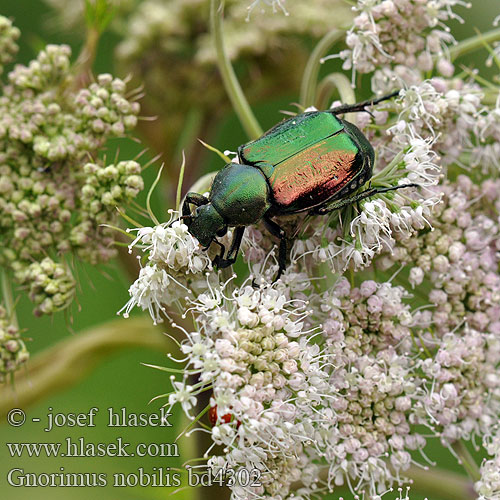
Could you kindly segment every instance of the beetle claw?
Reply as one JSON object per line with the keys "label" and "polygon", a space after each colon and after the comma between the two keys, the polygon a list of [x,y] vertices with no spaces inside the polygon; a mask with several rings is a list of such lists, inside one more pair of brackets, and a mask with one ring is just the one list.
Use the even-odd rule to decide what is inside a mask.
{"label": "beetle claw", "polygon": [[277,274],[272,283],[274,284],[275,283],[280,280],[281,277],[283,273],[284,269],[280,266],[280,267]]}

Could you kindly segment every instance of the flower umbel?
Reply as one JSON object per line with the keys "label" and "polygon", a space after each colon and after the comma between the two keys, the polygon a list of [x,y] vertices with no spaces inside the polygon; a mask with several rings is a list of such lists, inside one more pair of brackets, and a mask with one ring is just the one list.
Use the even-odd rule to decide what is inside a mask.
{"label": "flower umbel", "polygon": [[[140,165],[134,161],[122,161],[112,165],[97,156],[109,137],[123,136],[136,125],[139,104],[127,97],[125,82],[108,74],[102,74],[86,88],[75,88],[75,77],[70,60],[70,47],[63,45],[48,45],[28,66],[17,64],[8,75],[8,82],[0,85],[0,226],[3,246],[0,250],[0,264],[13,271],[17,282],[27,287],[37,314],[50,313],[69,307],[74,296],[75,282],[68,262],[71,253],[92,264],[107,261],[116,254],[112,230],[102,225],[118,222],[116,207],[125,207],[143,188]],[[6,63],[15,52],[14,40],[20,35],[7,19],[0,17],[0,44],[4,47],[1,64]]]}
{"label": "flower umbel", "polygon": [[125,310],[124,316],[127,317],[131,309],[137,305],[143,309],[149,311],[155,323],[164,321],[162,315],[168,315],[168,308],[200,286],[203,288],[205,284],[203,277],[204,271],[210,270],[212,266],[210,259],[193,236],[188,231],[188,227],[177,218],[177,212],[171,211],[171,222],[161,224],[154,227],[143,227],[137,229],[137,236],[129,247],[130,252],[135,245],[147,254],[147,264],[141,269],[139,277],[129,290],[131,299],[121,311]]}
{"label": "flower umbel", "polygon": [[18,327],[12,323],[4,307],[0,304],[0,383],[4,383],[18,370],[25,364],[29,357],[25,344],[21,337]]}
{"label": "flower umbel", "polygon": [[[156,323],[177,307],[183,319],[192,318],[193,326],[183,325],[184,340],[180,343],[185,373],[171,377],[172,393],[165,395],[169,408],[179,403],[188,416],[208,432],[220,451],[207,450],[208,468],[259,471],[259,485],[232,484],[231,499],[317,499],[346,486],[355,498],[378,500],[398,485],[400,500],[409,496],[403,486],[414,479],[415,464],[425,472],[433,465],[429,443],[439,442],[467,469],[481,498],[498,498],[498,418],[500,414],[500,238],[498,160],[498,86],[471,72],[455,75],[449,51],[456,42],[446,25],[466,3],[459,0],[428,2],[417,0],[360,0],[355,6],[356,18],[346,37],[343,67],[364,76],[378,95],[401,89],[360,112],[340,117],[356,125],[374,148],[375,160],[368,185],[358,187],[350,199],[334,199],[325,218],[313,213],[289,213],[274,218],[289,236],[286,270],[274,281],[278,269],[276,241],[262,222],[246,228],[242,243],[243,263],[236,264],[237,274],[210,264],[213,258],[232,244],[231,230],[205,252],[175,212],[170,222],[139,229],[133,244],[146,254],[138,281],[132,285],[126,314],[136,305],[150,312]],[[482,440],[489,455],[479,470],[462,442]],[[334,74],[323,80],[316,91],[323,100],[332,81],[343,96],[342,78]],[[211,428],[200,420],[209,412]]]}

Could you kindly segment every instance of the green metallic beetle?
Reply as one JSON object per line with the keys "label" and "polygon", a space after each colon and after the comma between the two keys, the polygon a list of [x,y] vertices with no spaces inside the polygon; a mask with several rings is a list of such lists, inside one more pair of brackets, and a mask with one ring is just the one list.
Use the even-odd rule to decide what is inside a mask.
{"label": "green metallic beetle", "polygon": [[[340,114],[364,111],[369,112],[365,108],[398,95],[399,91],[390,95],[356,104],[340,106],[326,111],[307,112],[282,121],[258,139],[238,147],[238,163],[229,163],[214,178],[208,198],[200,194],[191,192],[186,195],[182,210],[189,231],[207,249],[213,242],[220,246],[220,252],[212,263],[219,268],[224,268],[235,263],[246,226],[262,220],[269,232],[280,240],[278,260],[279,266],[278,279],[286,268],[287,238],[285,232],[272,218],[306,211],[313,215],[323,215],[376,194],[404,187],[416,187],[414,184],[383,188],[371,188],[355,195],[352,194],[372,177],[374,162],[374,150],[362,132],[353,124],[336,116]],[[216,239],[227,232],[228,227],[235,227],[232,243],[226,257],[224,245]],[[192,214],[190,204],[197,207]]]}

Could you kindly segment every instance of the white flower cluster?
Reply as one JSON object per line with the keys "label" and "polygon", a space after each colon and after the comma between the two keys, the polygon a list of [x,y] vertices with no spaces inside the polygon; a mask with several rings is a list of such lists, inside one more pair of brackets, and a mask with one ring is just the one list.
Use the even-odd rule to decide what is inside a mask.
{"label": "white flower cluster", "polygon": [[[71,64],[71,51],[68,45],[47,45],[28,65],[16,64],[0,83],[0,231],[2,242],[0,246],[0,264],[13,273],[17,283],[22,285],[36,305],[35,314],[50,314],[70,306],[75,294],[76,282],[67,263],[76,257],[92,264],[107,262],[117,254],[111,229],[102,225],[114,225],[118,218],[117,207],[123,210],[142,189],[141,166],[133,161],[104,166],[101,149],[109,138],[127,135],[136,124],[140,106],[126,88],[126,82],[109,74],[96,75],[96,81],[83,88],[77,76],[79,68]],[[7,18],[0,16],[0,68],[11,60],[17,49],[15,42],[20,33]]]}
{"label": "white flower cluster", "polygon": [[497,433],[488,440],[486,441],[485,446],[489,456],[492,457],[484,460],[481,466],[481,478],[475,485],[475,489],[479,495],[478,500],[500,500],[500,434],[497,428]]}
{"label": "white flower cluster", "polygon": [[50,257],[46,257],[40,262],[34,262],[25,268],[21,268],[16,274],[18,281],[27,287],[29,297],[36,307],[33,312],[37,316],[44,314],[51,314],[55,312],[63,310],[71,301],[75,295],[76,283],[67,265],[54,262]]}
{"label": "white flower cluster", "polygon": [[[446,80],[442,78],[431,78],[400,91],[399,97],[390,103],[382,103],[374,111],[372,119],[367,116],[363,118],[367,121],[367,136],[377,152],[375,171],[371,181],[373,185],[418,185],[419,189],[409,188],[383,194],[359,204],[361,211],[349,220],[349,226],[344,219],[344,229],[337,223],[326,239],[327,243],[322,245],[315,244],[322,259],[330,261],[335,270],[342,272],[352,264],[356,270],[369,265],[376,254],[394,247],[394,238],[406,238],[417,230],[431,226],[432,212],[441,197],[441,192],[432,188],[445,176],[447,167],[452,164],[478,166],[483,172],[490,172],[498,163],[496,155],[500,126],[496,110],[485,109],[481,101],[483,92],[478,85],[457,80]],[[320,227],[319,233],[325,242],[324,231]]]}
{"label": "white flower cluster", "polygon": [[124,311],[124,317],[128,317],[130,311],[136,306],[149,311],[155,323],[163,321],[162,314],[167,314],[167,306],[171,306],[174,302],[190,293],[192,289],[196,289],[200,277],[202,281],[200,287],[204,285],[203,272],[211,269],[211,261],[198,242],[188,231],[187,226],[178,219],[178,213],[171,210],[171,218],[169,222],[152,227],[142,227],[137,229],[137,236],[129,246],[130,250],[135,246],[147,254],[147,263],[141,270],[138,278],[132,285],[129,290],[131,298],[120,312]]}
{"label": "white flower cluster", "polygon": [[461,439],[470,439],[472,435],[481,435],[488,431],[496,422],[500,413],[500,377],[497,372],[500,361],[500,340],[497,336],[490,334],[485,335],[471,329],[467,329],[463,332],[445,334],[434,357],[423,360],[419,365],[428,380],[432,381],[431,390],[428,395],[419,402],[415,409],[421,408],[426,414],[422,422],[429,422],[430,427],[438,427],[441,440],[445,445]]}
{"label": "white flower cluster", "polygon": [[434,231],[423,230],[408,238],[399,240],[393,250],[378,261],[380,267],[387,268],[396,263],[409,268],[409,282],[420,291],[430,308],[423,310],[420,318],[421,338],[428,351],[427,357],[418,363],[428,382],[428,394],[418,402],[421,422],[426,421],[445,445],[460,439],[469,439],[475,435],[485,435],[498,418],[500,411],[500,378],[497,373],[500,362],[500,278],[498,274],[500,239],[500,229],[497,220],[499,181],[490,179],[477,186],[468,177],[460,175],[455,183],[440,186],[444,193],[442,201],[433,214]]}
{"label": "white flower cluster", "polygon": [[441,165],[445,166],[456,162],[464,151],[470,151],[474,145],[473,141],[480,125],[484,131],[484,135],[488,134],[487,129],[495,127],[490,123],[495,117],[486,118],[478,125],[483,107],[481,101],[483,94],[478,85],[460,81],[446,80],[442,78],[434,78],[402,90],[396,103],[399,113],[397,123],[388,130],[396,142],[405,142],[400,136],[412,136],[433,138],[432,148],[439,156]]}
{"label": "white flower cluster", "polygon": [[[188,334],[181,351],[187,356],[186,374],[181,383],[172,377],[173,390],[168,401],[170,405],[178,403],[190,415],[199,394],[212,390],[210,404],[214,417],[212,435],[214,442],[224,447],[224,455],[211,458],[210,463],[214,468],[257,469],[261,472],[261,486],[251,488],[240,485],[233,489],[233,499],[287,497],[292,483],[300,480],[303,484],[302,493],[307,498],[325,488],[329,490],[347,481],[353,491],[366,488],[374,495],[384,491],[399,473],[407,469],[411,461],[409,450],[421,449],[426,440],[410,431],[409,415],[418,394],[411,359],[401,348],[409,343],[409,325],[413,319],[408,307],[402,303],[403,290],[387,283],[380,286],[369,280],[353,290],[344,279],[323,296],[308,292],[311,286],[305,274],[294,277],[303,284],[304,291],[293,292],[281,282],[256,288],[247,283],[229,293],[229,283],[201,294],[189,304],[200,330]],[[322,335],[311,318],[312,309],[318,320],[324,321]],[[196,373],[199,381],[193,385],[189,378]],[[390,455],[391,469],[385,462]]]}
{"label": "white flower cluster", "polygon": [[437,1],[417,0],[359,0],[353,9],[357,14],[352,27],[347,33],[346,40],[349,49],[344,51],[340,55],[344,61],[343,69],[353,69],[353,79],[356,72],[367,73],[384,69],[398,67],[394,74],[399,77],[403,74],[407,76],[413,74],[413,68],[423,72],[433,70],[436,58],[439,62],[438,69],[446,76],[450,76],[453,67],[446,58],[447,45],[455,42],[444,22],[453,18],[460,19],[451,9],[456,6],[470,6],[466,2],[459,0],[441,0]]}
{"label": "white flower cluster", "polygon": [[330,460],[330,472],[335,471],[335,484],[342,484],[345,476],[347,481],[363,481],[369,488],[370,496],[385,491],[386,486],[392,482],[393,477],[386,464],[387,456],[396,475],[408,468],[411,461],[409,451],[420,449],[425,445],[425,438],[410,431],[411,412],[419,395],[418,388],[419,382],[414,376],[414,367],[410,354],[411,344],[410,327],[414,320],[408,306],[401,302],[405,296],[404,290],[389,283],[378,284],[371,280],[363,281],[359,287],[351,288],[346,279],[341,279],[333,289],[320,299],[319,309],[328,315],[323,325],[329,358],[334,368],[330,378],[331,402],[337,424],[330,439],[331,444],[335,443],[337,452],[344,450],[343,460],[334,467]]}

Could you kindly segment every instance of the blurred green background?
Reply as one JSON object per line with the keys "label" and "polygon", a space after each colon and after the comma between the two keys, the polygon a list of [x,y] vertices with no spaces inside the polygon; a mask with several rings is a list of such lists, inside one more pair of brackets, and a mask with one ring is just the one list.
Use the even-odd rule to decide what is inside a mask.
{"label": "blurred green background", "polygon": [[[11,458],[8,452],[5,442],[57,442],[69,437],[76,439],[82,436],[89,442],[113,442],[119,436],[133,445],[139,442],[173,442],[185,423],[180,422],[180,409],[175,414],[178,423],[174,428],[146,427],[116,429],[107,427],[107,407],[126,407],[129,412],[155,412],[162,402],[147,403],[153,396],[170,391],[168,374],[140,365],[144,363],[163,365],[170,363],[163,351],[136,348],[113,353],[84,380],[72,387],[49,397],[41,403],[26,409],[28,419],[25,426],[14,428],[1,421],[0,426],[0,499],[11,500],[30,498],[34,500],[55,499],[89,499],[100,500],[133,499],[137,500],[164,498],[171,495],[175,488],[15,488],[7,484],[6,475],[11,468],[22,468],[27,472],[59,472],[62,466],[66,472],[105,472],[110,476],[115,472],[131,473],[142,467],[147,473],[154,467],[181,467],[182,462],[194,453],[192,440],[182,441],[180,446],[183,456],[179,458],[146,457],[52,458]],[[89,266],[78,266],[79,293],[77,302],[67,314],[60,314],[52,318],[35,319],[31,314],[32,306],[26,298],[21,299],[17,307],[20,322],[30,339],[28,347],[32,355],[80,331],[113,319],[118,311],[128,299],[129,278],[116,263],[96,268]],[[68,43],[73,47],[73,54],[77,54],[82,41],[75,35],[58,32],[46,22],[53,16],[47,5],[38,0],[0,0],[0,14],[10,17],[22,32],[17,62],[28,63],[46,43]],[[488,30],[499,9],[499,0],[474,0],[472,10],[460,11],[467,22],[464,26],[454,23],[454,35],[459,39],[473,35],[475,27],[482,31]],[[98,407],[100,411],[96,420],[97,426],[92,428],[57,428],[48,433],[43,431],[49,406],[57,413],[86,413],[92,407]],[[211,141],[216,147],[234,149],[247,139],[233,114],[227,114],[219,124]],[[255,105],[255,111],[264,128],[268,128],[281,118],[279,111],[298,99],[298,95],[280,95]],[[119,40],[115,34],[105,33],[100,42],[94,72],[114,72],[114,48]],[[443,467],[460,470],[448,451],[436,446],[429,455]],[[131,141],[115,141],[109,148],[113,150],[119,145],[121,158],[135,156],[143,147]],[[154,211],[161,220],[166,218],[166,207],[158,197],[154,201]],[[206,155],[206,172],[222,166],[216,155]],[[485,58],[484,53],[470,55],[463,63],[480,64]],[[146,170],[146,186],[150,185],[157,172],[157,165]],[[182,499],[195,498],[193,491],[186,489],[177,493],[174,498]],[[16,390],[14,386],[1,388],[0,399],[7,392]],[[30,422],[33,417],[42,418],[40,423]],[[412,492],[412,500],[424,498]],[[351,497],[346,491],[341,494],[346,500]],[[202,491],[198,498],[209,497]]]}

